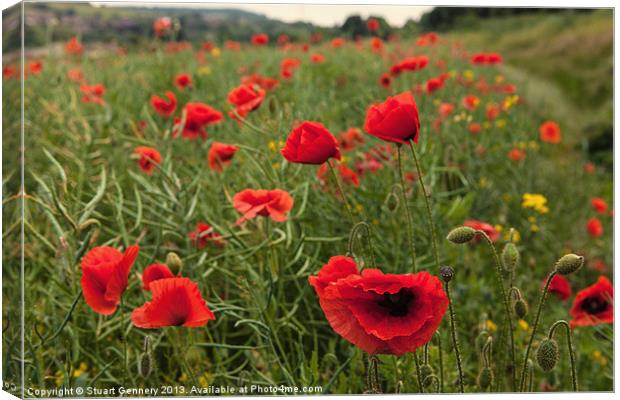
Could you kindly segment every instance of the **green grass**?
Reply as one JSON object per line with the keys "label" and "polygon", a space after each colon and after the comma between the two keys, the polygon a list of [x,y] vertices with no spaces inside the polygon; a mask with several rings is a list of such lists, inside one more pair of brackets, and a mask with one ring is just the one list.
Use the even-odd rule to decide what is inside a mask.
{"label": "green grass", "polygon": [[[332,255],[345,254],[351,225],[334,193],[320,191],[315,167],[286,163],[277,150],[297,120],[321,120],[335,135],[351,127],[362,127],[367,106],[440,74],[433,62],[442,57],[456,74],[469,70],[493,83],[499,70],[473,67],[463,60],[450,58],[448,48],[418,49],[405,40],[399,48],[429,55],[432,67],[398,77],[389,91],[378,86],[378,76],[390,67],[388,60],[349,44],[344,49],[316,48],[328,57],[324,65],[309,64],[309,54],[250,48],[208,57],[209,74],[204,74],[191,53],[170,54],[133,48],[126,57],[109,54],[80,62],[89,83],[105,83],[107,108],[80,103],[79,88],[64,77],[74,63],[65,59],[44,59],[44,72],[25,81],[26,158],[25,247],[25,379],[27,387],[94,386],[99,388],[128,387],[259,384],[321,386],[327,393],[361,393],[364,389],[364,354],[336,335],[327,323],[308,281]],[[587,176],[581,167],[588,157],[570,131],[576,117],[534,107],[527,97],[478,135],[468,134],[466,118],[484,122],[484,105],[503,101],[504,94],[483,95],[480,109],[466,113],[459,101],[473,91],[449,79],[437,94],[417,96],[422,126],[419,149],[425,182],[430,189],[441,262],[456,268],[453,288],[467,392],[475,392],[480,359],[476,344],[486,318],[501,327],[503,314],[496,288],[491,253],[482,245],[456,247],[443,239],[450,229],[472,218],[519,230],[522,261],[514,279],[532,309],[538,300],[539,285],[560,256],[570,251],[587,254],[588,264],[598,257],[611,265],[611,217],[604,218],[605,235],[598,240],[588,237],[584,222],[593,215],[589,202],[594,195],[611,201],[612,177],[602,170]],[[262,75],[277,76],[281,59],[291,55],[304,60],[291,81],[283,81],[247,119],[261,131],[229,120],[208,129],[209,140],[192,142],[169,138],[170,121],[155,115],[148,104],[150,96],[172,88],[172,78],[181,71],[194,76],[194,88],[177,93],[180,105],[199,100],[225,112],[231,109],[226,100],[227,92],[240,83],[239,67],[256,68]],[[164,261],[168,251],[178,252],[184,263],[183,274],[195,280],[217,319],[203,328],[144,330],[131,326],[128,313],[148,300],[138,275],[148,264]],[[20,357],[14,344],[19,343],[19,229],[11,224],[19,219],[18,180],[16,161],[19,133],[18,102],[5,102],[3,209],[4,381],[17,380]],[[410,273],[403,205],[389,207],[398,173],[393,159],[382,170],[362,177],[360,188],[345,188],[359,218],[370,222],[378,266],[386,273]],[[123,247],[138,242],[141,253],[132,270],[123,310],[107,318],[96,314],[79,298],[65,326],[61,324],[80,292],[80,248],[107,245]],[[231,196],[244,188],[277,188],[290,191],[296,202],[288,220],[279,224],[258,220],[241,227],[234,224],[239,215],[232,207]],[[610,344],[593,337],[595,327],[574,330],[581,390],[612,390]],[[380,356],[379,380],[385,393],[417,391],[412,354],[402,357]],[[418,184],[410,183],[419,268],[435,273],[424,206]],[[222,175],[209,171],[206,162],[208,148],[213,140],[241,145],[240,151]],[[208,222],[228,240],[225,248],[193,248],[186,236],[198,221]],[[456,370],[446,315],[440,329],[444,361],[444,392],[457,391]],[[143,175],[130,155],[137,145],[150,145],[162,153],[161,168],[152,176]],[[558,390],[570,390],[567,354],[563,349],[560,365],[552,375],[535,368],[534,387],[556,381]],[[541,118],[556,119],[568,134],[559,146],[539,142],[537,131]],[[569,319],[569,304],[549,298],[535,343],[557,319]],[[152,337],[156,369],[147,380],[138,375],[137,362],[146,335]],[[551,212],[542,216],[520,206],[525,192],[544,194]],[[506,348],[495,343],[493,357],[497,389],[509,392],[508,375],[498,368]],[[592,284],[600,274],[587,266],[569,278],[575,291]],[[436,133],[432,127],[439,101],[455,103],[455,110]],[[349,167],[380,140],[365,134],[365,144],[345,156]],[[525,146],[528,157],[518,164],[507,159],[507,152],[516,146]],[[4,99],[18,99],[19,81],[4,80]],[[85,220],[86,204],[96,199],[90,216],[98,222],[81,229],[71,222]],[[514,330],[519,355],[523,354],[528,334],[521,327]],[[431,364],[438,371],[438,349],[435,343],[430,347]],[[128,370],[123,367],[123,337],[127,339]],[[406,171],[414,171],[413,161],[405,151]],[[512,59],[506,54],[509,65],[500,71],[511,77]],[[364,248],[355,247],[355,257],[363,263]],[[597,349],[605,355],[607,364],[592,356]],[[141,119],[148,123],[142,134],[135,129]],[[482,147],[487,150],[481,158],[475,150]],[[84,373],[73,373],[85,362]],[[498,341],[500,331],[490,332]]]}

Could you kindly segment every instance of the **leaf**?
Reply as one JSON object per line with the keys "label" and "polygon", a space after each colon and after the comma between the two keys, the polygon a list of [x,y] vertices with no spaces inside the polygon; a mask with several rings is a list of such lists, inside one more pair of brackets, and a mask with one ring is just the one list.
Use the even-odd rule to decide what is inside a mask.
{"label": "leaf", "polygon": [[78,221],[79,224],[81,224],[88,219],[91,214],[94,210],[96,206],[103,197],[105,190],[107,181],[105,168],[102,167],[101,173],[100,184],[93,198],[89,201],[85,207],[83,212]]}

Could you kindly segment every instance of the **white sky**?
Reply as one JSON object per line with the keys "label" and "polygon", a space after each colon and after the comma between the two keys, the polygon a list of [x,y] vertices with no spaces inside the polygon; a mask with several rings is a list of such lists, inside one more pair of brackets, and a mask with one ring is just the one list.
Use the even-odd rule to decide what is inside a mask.
{"label": "white sky", "polygon": [[301,21],[310,22],[322,26],[341,25],[349,15],[359,15],[364,18],[370,15],[382,16],[393,26],[401,26],[409,19],[418,20],[423,13],[430,10],[433,6],[378,5],[368,5],[362,4],[358,5],[346,4],[341,5],[325,4],[238,4],[230,2],[226,3],[182,3],[178,2],[168,3],[101,3],[97,2],[92,5],[144,7],[181,7],[214,9],[235,8],[266,15],[271,18],[287,22],[294,22]]}

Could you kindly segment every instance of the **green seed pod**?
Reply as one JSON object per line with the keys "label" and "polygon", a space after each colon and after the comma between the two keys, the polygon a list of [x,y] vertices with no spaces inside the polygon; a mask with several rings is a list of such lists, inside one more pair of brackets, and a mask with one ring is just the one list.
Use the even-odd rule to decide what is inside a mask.
{"label": "green seed pod", "polygon": [[528,310],[529,308],[527,302],[526,303],[524,299],[519,299],[515,301],[513,305],[513,309],[515,314],[519,319],[523,319],[528,314]]}
{"label": "green seed pod", "polygon": [[393,212],[397,210],[399,206],[399,198],[393,191],[388,194],[384,204],[388,211]]}
{"label": "green seed pod", "polygon": [[519,262],[520,258],[519,252],[517,248],[513,243],[510,242],[505,245],[501,254],[502,263],[506,271],[514,271]]}
{"label": "green seed pod", "polygon": [[557,261],[556,266],[556,271],[563,275],[567,275],[572,273],[578,270],[583,264],[584,260],[584,256],[579,256],[575,254],[567,254],[562,257]]}
{"label": "green seed pod", "polygon": [[166,257],[166,264],[169,268],[173,274],[178,275],[182,271],[183,263],[181,259],[177,254],[173,252],[169,252]]}
{"label": "green seed pod", "polygon": [[492,384],[493,382],[493,373],[491,369],[487,367],[484,367],[480,372],[477,378],[477,383],[480,388],[480,389],[485,390],[489,388]]}
{"label": "green seed pod", "polygon": [[537,361],[540,367],[546,372],[553,370],[555,366],[559,359],[559,348],[557,342],[553,339],[549,339],[547,338],[542,341],[538,349],[537,354]]}
{"label": "green seed pod", "polygon": [[462,226],[453,229],[447,236],[447,240],[455,244],[462,244],[470,242],[476,236],[476,231],[470,227]]}
{"label": "green seed pod", "polygon": [[430,365],[426,364],[425,364],[420,367],[420,373],[422,381],[424,386],[427,387],[432,383],[432,379],[426,379],[430,376],[434,374],[434,370],[433,369]]}
{"label": "green seed pod", "polygon": [[150,352],[146,352],[141,354],[140,354],[138,362],[138,373],[142,378],[147,379],[153,369],[153,359]]}

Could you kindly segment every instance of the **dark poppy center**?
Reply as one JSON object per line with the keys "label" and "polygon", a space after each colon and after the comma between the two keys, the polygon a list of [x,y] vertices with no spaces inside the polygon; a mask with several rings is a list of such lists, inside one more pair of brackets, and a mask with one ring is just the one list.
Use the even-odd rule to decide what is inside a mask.
{"label": "dark poppy center", "polygon": [[409,307],[412,302],[414,298],[413,294],[409,289],[403,288],[398,292],[394,294],[384,293],[381,299],[376,303],[380,306],[384,308],[388,311],[391,316],[400,317],[406,316],[408,313]]}
{"label": "dark poppy center", "polygon": [[609,304],[605,299],[598,297],[591,297],[585,299],[582,303],[581,308],[586,312],[590,314],[597,314],[602,312],[606,310]]}

